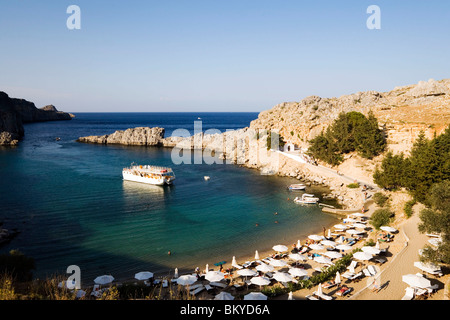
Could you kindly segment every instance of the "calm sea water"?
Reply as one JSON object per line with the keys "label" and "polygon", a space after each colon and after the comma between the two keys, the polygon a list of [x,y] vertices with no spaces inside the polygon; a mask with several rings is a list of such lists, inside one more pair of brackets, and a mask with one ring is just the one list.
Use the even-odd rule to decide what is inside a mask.
{"label": "calm sea water", "polygon": [[[216,129],[222,131],[246,127],[257,117],[256,113],[80,113],[71,121],[27,124],[25,128],[26,136],[18,148],[0,148],[0,221],[4,222],[3,228],[17,228],[22,232],[9,244],[0,248],[0,253],[5,253],[12,249],[18,249],[37,261],[36,277],[43,277],[65,272],[68,265],[77,265],[81,268],[83,284],[92,284],[95,277],[102,274],[111,274],[118,279],[131,279],[136,272],[145,270],[165,274],[177,268],[182,272],[208,263],[211,267],[216,262],[253,254],[255,250],[263,251],[277,244],[284,244],[293,239],[305,237],[312,232],[321,232],[323,226],[334,224],[338,218],[321,212],[317,206],[305,207],[286,200],[294,195],[285,188],[296,179],[260,175],[258,171],[231,165],[220,164],[174,165],[171,160],[171,149],[148,147],[105,146],[76,143],[75,139],[81,136],[106,134],[136,126],[158,126],[166,128],[166,136],[170,136],[175,129],[184,128],[193,133],[194,121],[202,120],[203,130]],[[133,162],[173,167],[177,178],[173,186],[161,187],[122,181],[121,170]],[[321,194],[320,188],[307,190]],[[204,175],[211,176],[210,182],[203,179]]]}

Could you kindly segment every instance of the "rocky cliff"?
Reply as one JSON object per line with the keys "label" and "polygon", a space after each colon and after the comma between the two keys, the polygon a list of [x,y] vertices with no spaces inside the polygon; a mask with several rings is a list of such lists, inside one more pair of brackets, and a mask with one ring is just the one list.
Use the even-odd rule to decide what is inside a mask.
{"label": "rocky cliff", "polygon": [[5,92],[0,92],[0,145],[17,145],[19,141],[24,135],[24,130],[23,123],[48,121],[71,120],[73,115],[63,112],[58,111],[54,106],[47,106],[41,109],[36,108],[34,103],[21,99],[10,98]]}
{"label": "rocky cliff", "polygon": [[156,127],[155,128],[143,127],[139,127],[137,128],[131,128],[124,131],[117,131],[109,135],[80,137],[77,141],[85,143],[108,144],[135,145],[138,146],[162,146],[163,144],[165,129]]}

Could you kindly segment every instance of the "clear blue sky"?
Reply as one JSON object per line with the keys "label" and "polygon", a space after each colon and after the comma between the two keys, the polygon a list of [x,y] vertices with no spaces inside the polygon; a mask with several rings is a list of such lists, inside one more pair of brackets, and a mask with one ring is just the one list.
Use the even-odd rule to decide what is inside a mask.
{"label": "clear blue sky", "polygon": [[[298,101],[310,95],[333,97],[365,90],[388,91],[397,86],[416,83],[421,80],[450,78],[450,1],[366,1],[362,0],[340,1],[208,0],[159,1],[31,0],[0,0],[0,91],[35,102],[38,107],[52,103],[62,110],[73,112],[140,111],[264,111],[283,101]],[[68,30],[66,9],[71,3],[81,7],[81,30]],[[381,8],[381,30],[368,30],[366,8],[373,3]]]}

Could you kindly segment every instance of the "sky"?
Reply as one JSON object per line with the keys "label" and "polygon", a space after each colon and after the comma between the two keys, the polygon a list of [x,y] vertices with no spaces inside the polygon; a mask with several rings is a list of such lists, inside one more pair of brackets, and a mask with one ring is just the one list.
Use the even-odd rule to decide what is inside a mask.
{"label": "sky", "polygon": [[[35,102],[37,108],[53,103],[58,109],[69,112],[259,112],[286,101],[299,101],[307,96],[336,97],[361,91],[389,91],[398,86],[413,84],[422,80],[450,78],[450,1],[363,0],[333,1],[270,0],[149,1],[47,0],[0,0],[0,89],[11,96]],[[380,29],[369,29],[366,23],[373,13],[366,13],[370,4],[380,7]],[[72,4],[80,8],[80,29],[69,29],[66,22],[73,17],[66,9]]]}

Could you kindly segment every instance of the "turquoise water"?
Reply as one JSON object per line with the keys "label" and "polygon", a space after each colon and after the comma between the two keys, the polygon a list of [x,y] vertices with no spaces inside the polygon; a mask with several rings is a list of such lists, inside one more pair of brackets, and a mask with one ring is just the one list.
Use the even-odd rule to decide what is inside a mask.
{"label": "turquoise water", "polygon": [[[163,148],[90,145],[74,142],[79,136],[110,133],[116,130],[137,126],[161,126],[167,129],[167,137],[176,128],[193,129],[193,121],[202,118],[204,129],[215,128],[223,131],[247,126],[258,114],[77,114],[77,118],[68,122],[36,123],[25,126],[26,137],[17,148],[0,148],[0,219],[8,229],[17,228],[22,232],[10,243],[0,249],[2,253],[16,248],[37,261],[36,277],[42,277],[64,272],[69,265],[77,265],[81,268],[83,284],[91,284],[95,277],[102,274],[111,274],[118,279],[132,278],[136,272],[145,270],[165,274],[177,268],[182,272],[208,263],[211,267],[215,262],[252,254],[256,250],[263,251],[277,244],[286,244],[293,239],[302,238],[338,221],[336,217],[322,213],[318,207],[299,206],[292,202],[293,194],[285,188],[296,179],[260,175],[258,171],[232,165],[217,164],[173,165],[171,158],[172,150]],[[121,170],[132,162],[173,167],[177,178],[173,186],[161,187],[122,181]],[[309,189],[308,192],[322,193],[321,189]],[[203,179],[204,175],[211,176],[210,182]]]}

